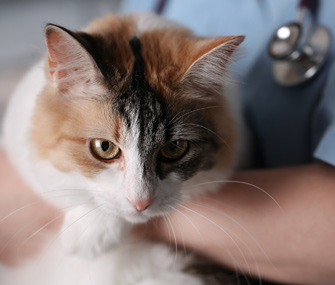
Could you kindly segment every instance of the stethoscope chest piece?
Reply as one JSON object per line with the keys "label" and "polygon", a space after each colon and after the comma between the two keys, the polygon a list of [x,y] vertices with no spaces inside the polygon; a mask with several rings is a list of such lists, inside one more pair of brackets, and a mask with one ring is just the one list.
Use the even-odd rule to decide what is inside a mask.
{"label": "stethoscope chest piece", "polygon": [[327,58],[331,43],[331,38],[329,30],[324,26],[313,24],[307,29],[303,29],[301,22],[292,22],[278,28],[269,43],[268,50],[270,57],[274,60],[273,65],[273,74],[275,79],[280,85],[287,86],[293,86],[304,82],[316,75],[323,65]]}

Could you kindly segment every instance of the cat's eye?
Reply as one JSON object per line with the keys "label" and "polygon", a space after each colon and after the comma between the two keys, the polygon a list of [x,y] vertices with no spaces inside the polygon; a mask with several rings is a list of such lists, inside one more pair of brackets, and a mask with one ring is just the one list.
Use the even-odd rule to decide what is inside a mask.
{"label": "cat's eye", "polygon": [[120,148],[110,141],[103,139],[92,139],[90,142],[90,147],[93,154],[96,158],[103,160],[109,161],[116,158],[120,155]]}
{"label": "cat's eye", "polygon": [[160,153],[163,158],[169,161],[175,161],[182,158],[188,151],[189,149],[190,144],[188,141],[182,140],[176,140],[169,143],[160,150]]}

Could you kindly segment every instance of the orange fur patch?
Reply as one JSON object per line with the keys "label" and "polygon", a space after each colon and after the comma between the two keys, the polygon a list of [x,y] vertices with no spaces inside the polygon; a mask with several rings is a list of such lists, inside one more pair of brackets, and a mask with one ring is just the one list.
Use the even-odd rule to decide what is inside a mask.
{"label": "orange fur patch", "polygon": [[92,155],[89,148],[89,140],[95,138],[102,138],[110,140],[119,145],[123,143],[123,125],[121,119],[111,115],[111,105],[107,102],[102,102],[86,100],[70,100],[63,97],[51,86],[46,86],[37,101],[36,108],[32,123],[33,127],[31,130],[31,141],[37,157],[50,160],[53,165],[60,170],[66,172],[78,170],[87,176],[91,176],[106,168],[106,164],[95,159]]}

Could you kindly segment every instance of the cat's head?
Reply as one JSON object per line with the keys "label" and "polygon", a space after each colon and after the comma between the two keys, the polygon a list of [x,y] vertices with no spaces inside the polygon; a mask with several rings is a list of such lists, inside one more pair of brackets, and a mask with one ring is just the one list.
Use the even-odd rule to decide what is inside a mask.
{"label": "cat's head", "polygon": [[71,173],[78,173],[88,184],[92,198],[105,212],[116,213],[133,222],[145,221],[151,217],[167,213],[181,202],[186,190],[181,188],[184,182],[214,168],[225,173],[232,167],[234,159],[235,139],[234,125],[228,103],[223,94],[223,88],[231,55],[242,41],[243,37],[198,38],[194,36],[187,30],[179,27],[139,30],[136,18],[132,17],[119,18],[110,16],[95,22],[83,32],[73,32],[55,25],[46,25],[45,36],[48,52],[46,60],[46,73],[49,81],[37,100],[31,135],[34,149],[38,159],[47,160],[67,179],[71,179]]}

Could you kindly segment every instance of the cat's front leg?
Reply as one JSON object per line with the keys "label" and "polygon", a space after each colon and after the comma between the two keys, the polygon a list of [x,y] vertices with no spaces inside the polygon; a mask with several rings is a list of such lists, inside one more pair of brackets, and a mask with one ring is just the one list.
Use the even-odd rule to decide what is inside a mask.
{"label": "cat's front leg", "polygon": [[91,258],[98,256],[98,255],[111,249],[118,244],[129,231],[131,226],[128,222],[121,218],[116,216],[107,215],[103,213],[93,204],[87,204],[76,207],[75,209],[66,212],[61,232],[61,241],[64,248],[68,253],[75,254],[82,257]]}

